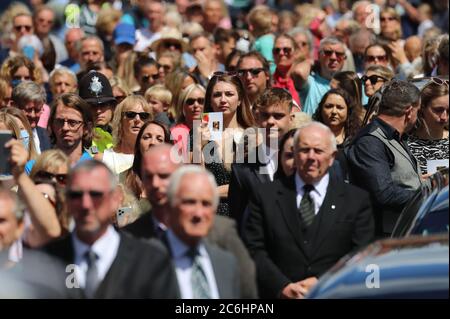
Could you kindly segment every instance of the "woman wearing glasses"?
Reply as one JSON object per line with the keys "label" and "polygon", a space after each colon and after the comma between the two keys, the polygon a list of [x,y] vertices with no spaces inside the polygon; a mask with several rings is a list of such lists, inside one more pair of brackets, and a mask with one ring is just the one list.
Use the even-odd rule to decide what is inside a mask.
{"label": "woman wearing glasses", "polygon": [[295,53],[298,49],[298,46],[294,38],[287,34],[281,34],[276,37],[274,43],[273,54],[276,66],[275,74],[274,72],[273,77],[273,82],[272,86],[278,88],[283,88],[289,91],[298,109],[297,111],[301,111],[300,100],[297,90],[294,85],[294,81],[292,79],[288,74],[293,64],[294,60],[296,56]]}
{"label": "woman wearing glasses", "polygon": [[432,78],[430,82],[422,89],[421,96],[421,104],[415,129],[409,137],[408,142],[409,147],[414,156],[418,159],[422,173],[424,174],[428,173],[427,166],[427,162],[431,160],[438,160],[449,159],[449,133],[448,129],[449,113],[449,81],[436,78]]}
{"label": "woman wearing glasses", "polygon": [[364,59],[365,67],[366,71],[368,67],[372,65],[381,65],[387,67],[389,67],[390,63],[389,54],[389,49],[385,45],[378,43],[374,43],[376,44],[369,45],[366,49],[364,55]]}
{"label": "woman wearing glasses", "polygon": [[363,84],[365,93],[368,98],[372,97],[375,93],[377,91],[383,86],[383,84],[389,81],[394,77],[394,73],[388,68],[384,66],[380,65],[372,65],[367,68],[365,75],[360,78]]}
{"label": "woman wearing glasses", "polygon": [[137,95],[130,95],[121,102],[115,109],[112,122],[114,147],[96,155],[95,158],[104,162],[115,174],[119,174],[132,166],[134,155],[134,147],[138,133],[146,120],[151,120],[151,110],[144,97]]}

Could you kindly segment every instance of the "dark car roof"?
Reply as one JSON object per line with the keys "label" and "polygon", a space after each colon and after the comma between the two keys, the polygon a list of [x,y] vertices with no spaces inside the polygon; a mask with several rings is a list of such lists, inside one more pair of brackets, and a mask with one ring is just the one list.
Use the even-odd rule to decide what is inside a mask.
{"label": "dark car roof", "polygon": [[[309,298],[448,298],[449,282],[449,257],[448,234],[428,237],[416,236],[399,239],[387,239],[378,241],[351,257],[345,257],[320,279],[307,296]],[[369,288],[367,283],[373,286],[375,277],[379,277],[379,288]]]}

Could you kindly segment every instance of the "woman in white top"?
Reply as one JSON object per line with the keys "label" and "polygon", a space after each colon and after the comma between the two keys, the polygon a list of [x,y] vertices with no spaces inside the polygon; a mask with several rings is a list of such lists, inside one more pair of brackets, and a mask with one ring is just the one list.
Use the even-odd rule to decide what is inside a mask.
{"label": "woman in white top", "polygon": [[131,167],[133,163],[134,155],[134,148],[137,136],[144,122],[152,119],[150,106],[149,106],[144,97],[137,95],[130,95],[121,102],[115,109],[112,124],[113,129],[112,136],[113,134],[114,147],[96,155],[95,158],[101,160],[117,175]]}

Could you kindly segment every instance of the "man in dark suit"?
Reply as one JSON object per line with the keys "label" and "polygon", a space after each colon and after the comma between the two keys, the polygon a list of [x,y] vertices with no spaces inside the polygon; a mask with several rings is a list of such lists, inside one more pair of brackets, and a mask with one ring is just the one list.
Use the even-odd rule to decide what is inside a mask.
{"label": "man in dark suit", "polygon": [[340,181],[329,170],[333,163],[336,152],[336,142],[333,134],[327,126],[317,122],[312,122],[298,129],[294,137],[294,153],[297,172],[293,176],[260,186],[249,206],[249,216],[245,226],[246,244],[256,264],[260,296],[264,298],[302,298],[321,275],[337,262],[342,257],[353,250],[366,246],[374,237],[374,224],[369,196],[365,191]]}
{"label": "man in dark suit", "polygon": [[13,106],[22,110],[26,116],[30,124],[33,135],[32,137],[38,154],[51,148],[51,143],[47,131],[43,128],[38,126],[38,123],[43,111],[43,107],[46,100],[46,94],[43,87],[31,81],[24,81],[17,85],[13,90],[12,94]]}
{"label": "man in dark suit", "polygon": [[[146,192],[147,198],[150,202],[152,207],[151,211],[146,213],[133,223],[125,227],[124,231],[129,233],[138,238],[158,238],[163,240],[168,225],[167,218],[169,210],[167,195],[167,191],[170,177],[175,170],[182,165],[174,162],[170,156],[171,146],[167,145],[154,146],[143,155],[141,178]],[[243,298],[257,298],[256,277],[256,273],[255,266],[246,248],[237,233],[235,222],[231,219],[221,216],[216,215],[214,219],[213,225],[205,240],[210,243],[232,253],[238,260],[240,272],[241,294]]]}
{"label": "man in dark suit", "polygon": [[111,217],[116,211],[119,205],[119,199],[115,176],[103,163],[94,160],[80,162],[70,174],[67,186],[67,200],[68,210],[73,216],[75,223],[75,229],[70,235],[46,246],[45,251],[72,266],[73,273],[69,273],[68,280],[72,288],[83,288],[83,295],[88,298],[179,298],[174,270],[171,266],[170,258],[166,249],[159,242],[141,242],[128,235],[117,233],[111,225]]}
{"label": "man in dark suit", "polygon": [[239,269],[237,260],[232,254],[212,245],[204,240],[212,227],[219,200],[219,196],[214,176],[203,168],[196,165],[187,165],[181,167],[172,174],[168,188],[169,212],[167,216],[168,229],[165,237],[166,242],[171,252],[173,262],[175,266],[181,297],[185,299],[222,299],[241,298],[239,278]]}
{"label": "man in dark suit", "polygon": [[249,156],[246,163],[233,164],[229,188],[228,198],[231,216],[237,221],[240,232],[241,232],[243,223],[246,218],[246,210],[249,200],[254,192],[264,183],[273,181],[278,165],[278,144],[273,142],[280,141],[285,134],[289,131],[292,120],[290,113],[293,105],[293,101],[290,93],[286,90],[278,88],[272,88],[265,91],[257,100],[254,105],[257,124],[258,127],[265,129],[265,140],[263,145],[254,150],[248,150],[253,156]]}

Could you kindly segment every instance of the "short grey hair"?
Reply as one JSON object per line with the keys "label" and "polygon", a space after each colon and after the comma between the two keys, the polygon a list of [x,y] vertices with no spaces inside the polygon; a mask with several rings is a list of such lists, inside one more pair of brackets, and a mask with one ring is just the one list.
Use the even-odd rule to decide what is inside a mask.
{"label": "short grey hair", "polygon": [[108,178],[111,186],[110,189],[111,191],[116,189],[118,185],[118,179],[117,177],[106,164],[100,161],[95,159],[90,159],[92,160],[87,160],[80,162],[74,167],[73,167],[69,173],[67,185],[70,185],[75,175],[81,172],[89,171],[87,172],[89,172],[93,170],[93,169],[102,168],[106,170],[108,174]]}
{"label": "short grey hair", "polygon": [[102,52],[104,52],[104,46],[103,42],[98,36],[92,35],[89,35],[85,36],[77,42],[76,47],[77,51],[80,52],[81,52],[82,47],[82,43],[89,40],[93,40],[97,42],[97,44],[98,42]]}
{"label": "short grey hair", "polygon": [[12,99],[16,105],[20,108],[24,107],[27,103],[31,102],[46,103],[46,94],[45,90],[42,86],[35,83],[31,81],[23,81],[13,89],[12,95]]}
{"label": "short grey hair", "polygon": [[14,192],[2,186],[0,186],[0,199],[4,199],[9,200],[14,204],[13,208],[13,212],[15,217],[18,222],[22,221],[24,217],[24,212],[26,207],[22,200],[19,197],[16,192]]}
{"label": "short grey hair", "polygon": [[54,78],[57,76],[62,75],[66,75],[70,76],[73,80],[76,85],[78,81],[76,75],[73,71],[66,67],[61,66],[56,68],[50,73],[49,78],[49,83],[50,87],[52,87],[54,83]]}
{"label": "short grey hair", "polygon": [[189,174],[202,175],[206,176],[213,190],[213,205],[214,209],[217,209],[219,201],[219,196],[218,187],[214,177],[211,173],[202,167],[197,165],[184,165],[179,168],[171,175],[167,192],[168,200],[171,207],[175,207],[177,203],[177,194],[183,177]]}
{"label": "short grey hair", "polygon": [[325,38],[320,41],[319,50],[319,51],[323,51],[322,50],[325,45],[341,45],[344,49],[345,51],[346,47],[345,44],[335,36],[330,36]]}
{"label": "short grey hair", "polygon": [[329,141],[333,152],[337,151],[337,144],[335,135],[333,133],[329,127],[324,124],[320,122],[315,121],[311,121],[304,124],[299,127],[295,133],[293,138],[294,148],[295,153],[299,152],[298,151],[298,147],[300,136],[302,130],[313,126],[319,128],[328,133],[330,137]]}
{"label": "short grey hair", "polygon": [[310,31],[304,27],[298,26],[287,32],[287,34],[294,38],[299,34],[301,34],[305,35],[307,39],[307,43],[309,47],[311,52],[313,51],[313,37]]}

